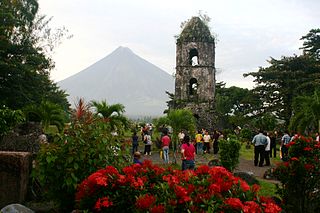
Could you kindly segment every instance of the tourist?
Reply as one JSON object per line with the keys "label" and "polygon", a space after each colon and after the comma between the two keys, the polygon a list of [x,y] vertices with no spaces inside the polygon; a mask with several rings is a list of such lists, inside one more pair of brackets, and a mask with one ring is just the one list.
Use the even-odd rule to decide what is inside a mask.
{"label": "tourist", "polygon": [[223,136],[219,131],[215,130],[213,136],[213,153],[216,154],[218,153],[219,149],[219,144],[218,146],[219,142],[218,141],[220,137],[220,135],[223,140]]}
{"label": "tourist", "polygon": [[134,131],[132,137],[132,154],[133,154],[138,151],[138,138],[137,133],[138,132]]}
{"label": "tourist", "polygon": [[203,140],[205,149],[205,153],[210,153],[210,144],[211,138],[209,134],[208,135],[208,131],[206,131],[204,137],[203,135]]}
{"label": "tourist", "polygon": [[271,158],[272,156],[273,153],[273,157],[276,158],[276,149],[277,151],[276,142],[276,136],[277,132],[275,130],[275,133],[270,132],[269,134],[270,140],[270,150],[269,154]]}
{"label": "tourist", "polygon": [[141,153],[137,151],[138,152],[134,152],[134,153],[133,157],[134,155],[133,162],[135,164],[143,165],[142,164],[141,160],[140,162],[141,154]]}
{"label": "tourist", "polygon": [[202,134],[200,130],[198,130],[197,135],[196,133],[195,140],[197,149],[196,151],[198,155],[201,154],[203,154],[203,138]]}
{"label": "tourist", "polygon": [[288,131],[285,131],[283,136],[281,140],[281,153],[282,159],[283,161],[287,161],[288,159],[288,150],[287,145],[290,141],[291,139],[288,133]]}
{"label": "tourist", "polygon": [[181,130],[178,134],[179,143],[180,147],[182,143],[184,138],[185,134],[183,130]]}
{"label": "tourist", "polygon": [[264,165],[266,166],[270,166],[270,154],[271,140],[269,136],[269,133],[263,133],[266,135],[267,141],[267,145],[265,147],[265,156],[264,156],[266,164]]}
{"label": "tourist", "polygon": [[164,135],[161,139],[161,143],[163,154],[163,156],[164,162],[168,164],[169,162],[169,147],[171,140],[169,136],[168,137],[168,132],[166,131],[165,130]]}
{"label": "tourist", "polygon": [[190,138],[187,134],[184,138],[184,139],[183,143],[181,147],[182,163],[182,171],[189,169],[190,170],[194,170],[195,166],[195,148],[191,142],[190,143]]}
{"label": "tourist", "polygon": [[[256,135],[254,137],[252,141],[255,147],[254,148],[254,166],[257,166],[262,167],[263,165],[264,157],[265,147],[267,144],[267,139],[265,135],[264,135],[262,130],[259,130],[259,133]],[[259,158],[260,156],[260,160],[259,162]]]}
{"label": "tourist", "polygon": [[151,146],[152,144],[151,137],[148,132],[145,132],[144,139],[145,147],[144,154],[147,155],[151,155]]}
{"label": "tourist", "polygon": [[318,132],[316,132],[315,137],[316,135],[315,140],[318,142],[320,142],[320,137]]}

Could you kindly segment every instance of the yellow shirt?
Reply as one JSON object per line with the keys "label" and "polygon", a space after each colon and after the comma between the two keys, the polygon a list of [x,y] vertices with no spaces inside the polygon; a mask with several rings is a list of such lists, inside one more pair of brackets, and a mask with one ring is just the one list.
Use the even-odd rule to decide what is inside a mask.
{"label": "yellow shirt", "polygon": [[202,134],[196,134],[195,139],[197,143],[203,142],[202,141]]}

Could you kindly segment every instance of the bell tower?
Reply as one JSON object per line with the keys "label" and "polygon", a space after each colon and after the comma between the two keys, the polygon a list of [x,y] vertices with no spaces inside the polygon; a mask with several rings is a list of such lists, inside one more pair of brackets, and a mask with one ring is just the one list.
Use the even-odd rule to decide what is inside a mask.
{"label": "bell tower", "polygon": [[207,25],[198,17],[192,17],[186,24],[181,33],[178,37],[176,43],[176,67],[175,90],[175,97],[178,103],[175,108],[186,108],[192,111],[197,121],[197,127],[200,128],[212,129],[214,124],[214,113],[213,115],[214,107],[215,81],[215,44],[214,39]]}

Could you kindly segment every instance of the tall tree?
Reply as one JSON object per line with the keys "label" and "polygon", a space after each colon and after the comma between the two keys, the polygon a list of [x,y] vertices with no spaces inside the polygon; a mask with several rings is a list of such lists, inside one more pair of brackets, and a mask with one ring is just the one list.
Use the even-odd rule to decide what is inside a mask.
{"label": "tall tree", "polygon": [[[253,90],[254,93],[258,95],[263,103],[259,109],[260,113],[270,112],[276,115],[280,119],[285,121],[286,126],[288,126],[293,113],[292,104],[294,97],[301,95],[311,95],[320,84],[320,70],[319,61],[314,57],[310,57],[310,54],[304,54],[299,56],[283,57],[279,60],[272,58],[269,60],[270,66],[265,68],[261,67],[257,72],[251,72],[243,75],[246,77],[251,75],[255,78],[256,86]],[[312,40],[310,36],[305,36],[301,39],[307,39],[304,45],[305,53],[317,52],[315,50],[318,44],[317,41]]]}
{"label": "tall tree", "polygon": [[50,70],[55,66],[49,55],[48,51],[52,50],[55,44],[64,34],[63,30],[56,33],[52,34],[48,25],[50,19],[46,19],[45,16],[38,15],[38,4],[37,0],[2,0],[0,3],[0,78],[0,104],[5,105],[11,108],[16,109],[22,108],[30,103],[39,104],[43,100],[48,100],[59,104],[68,109],[68,105],[65,92],[59,89],[56,84],[50,80]]}

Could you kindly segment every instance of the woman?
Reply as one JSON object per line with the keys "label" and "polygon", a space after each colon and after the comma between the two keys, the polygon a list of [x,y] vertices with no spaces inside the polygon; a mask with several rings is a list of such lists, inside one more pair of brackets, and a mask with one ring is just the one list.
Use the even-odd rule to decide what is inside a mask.
{"label": "woman", "polygon": [[184,138],[184,141],[181,147],[182,161],[182,171],[187,170],[187,169],[194,170],[195,166],[195,149],[194,145],[190,142],[190,138],[187,134]]}

